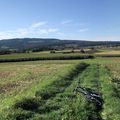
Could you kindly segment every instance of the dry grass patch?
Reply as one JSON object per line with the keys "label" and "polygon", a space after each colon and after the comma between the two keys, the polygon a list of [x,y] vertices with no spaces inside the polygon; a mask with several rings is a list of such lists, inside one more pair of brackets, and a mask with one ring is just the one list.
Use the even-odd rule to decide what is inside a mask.
{"label": "dry grass patch", "polygon": [[16,76],[16,71],[0,71],[0,78],[3,78],[12,77]]}
{"label": "dry grass patch", "polygon": [[16,87],[20,85],[15,83],[10,83],[8,84],[7,84],[0,86],[0,94],[7,93],[5,92],[10,92],[11,90],[16,88]]}
{"label": "dry grass patch", "polygon": [[109,55],[120,55],[120,50],[111,50],[109,51],[99,52],[95,54],[102,55],[100,54],[104,55],[108,54]]}

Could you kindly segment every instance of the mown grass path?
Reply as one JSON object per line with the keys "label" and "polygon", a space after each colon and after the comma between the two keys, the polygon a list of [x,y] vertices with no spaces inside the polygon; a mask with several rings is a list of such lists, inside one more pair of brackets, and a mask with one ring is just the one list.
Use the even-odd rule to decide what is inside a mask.
{"label": "mown grass path", "polygon": [[[110,73],[106,67],[102,66],[101,65],[100,72],[100,79],[102,84],[101,85],[102,89],[101,90],[103,94],[104,102],[105,100],[104,104],[102,114],[103,119],[108,120],[119,120],[120,118],[120,100],[119,96],[120,92],[119,90],[117,94],[116,95],[115,86],[115,85],[113,81],[111,73]],[[116,88],[117,90],[119,89],[117,88]]]}
{"label": "mown grass path", "polygon": [[[120,94],[119,87],[119,83],[115,83],[115,81],[113,81],[113,76],[107,68],[103,65],[91,64],[83,73],[81,77],[80,75],[79,82],[80,80],[80,85],[86,87],[86,88],[90,88],[95,90],[101,93],[104,101],[103,108],[102,107],[101,111],[95,111],[97,110],[93,107],[95,106],[90,107],[90,112],[90,114],[88,114],[88,118],[84,119],[84,117],[82,120],[92,119],[93,120],[119,120],[120,118],[120,100],[119,96]],[[88,105],[89,106],[93,105],[92,104],[90,105],[90,102],[88,102],[88,104],[86,103],[87,108],[86,106],[85,108],[84,106],[84,110],[89,111],[88,109]]]}
{"label": "mown grass path", "polygon": [[[79,86],[91,89],[92,90],[94,90],[99,93],[102,94],[101,91],[101,84],[99,80],[99,67],[101,66],[94,64],[91,65],[85,70],[81,76],[79,76],[78,85]],[[78,96],[79,99],[82,99],[83,108],[79,108],[84,110],[84,114],[81,118],[81,120],[102,120],[101,113],[102,108],[98,108],[95,103],[92,102],[94,101],[91,101],[84,96],[83,94],[79,93]]]}

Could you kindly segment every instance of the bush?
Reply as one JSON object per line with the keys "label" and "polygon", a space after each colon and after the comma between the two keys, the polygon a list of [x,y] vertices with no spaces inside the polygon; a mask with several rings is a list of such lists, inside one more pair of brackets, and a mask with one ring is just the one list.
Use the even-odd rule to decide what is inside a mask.
{"label": "bush", "polygon": [[55,50],[51,50],[50,53],[55,53]]}

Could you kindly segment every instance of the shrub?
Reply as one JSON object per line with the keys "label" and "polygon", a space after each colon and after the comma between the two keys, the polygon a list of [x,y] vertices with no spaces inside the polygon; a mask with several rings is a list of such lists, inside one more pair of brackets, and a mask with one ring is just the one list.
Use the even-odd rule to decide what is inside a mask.
{"label": "shrub", "polygon": [[50,53],[55,53],[55,50],[51,50]]}

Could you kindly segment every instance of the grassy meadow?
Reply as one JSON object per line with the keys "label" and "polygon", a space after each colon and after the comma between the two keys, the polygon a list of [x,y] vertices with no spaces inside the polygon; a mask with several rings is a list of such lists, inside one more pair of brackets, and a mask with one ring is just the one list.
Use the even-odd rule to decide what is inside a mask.
{"label": "grassy meadow", "polygon": [[[113,57],[96,57],[93,59],[85,59],[59,60],[46,60],[18,62],[10,62],[0,63],[0,120],[120,120],[120,61],[120,57],[114,57],[115,54],[113,54]],[[75,93],[74,90],[78,86],[92,89],[100,93],[103,99],[103,103],[102,107],[98,109],[98,106],[94,103],[88,100],[83,94],[79,92]],[[0,59],[7,59],[23,57],[44,56],[49,57],[51,54],[47,52],[43,53],[34,53],[7,55],[1,55]],[[79,53],[63,54],[66,56],[71,56],[82,55]],[[54,57],[64,55],[59,53],[54,53],[56,54],[52,54]],[[103,52],[108,52],[107,50]],[[99,53],[103,54],[102,52]]]}

